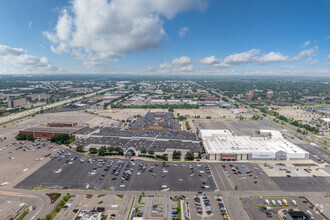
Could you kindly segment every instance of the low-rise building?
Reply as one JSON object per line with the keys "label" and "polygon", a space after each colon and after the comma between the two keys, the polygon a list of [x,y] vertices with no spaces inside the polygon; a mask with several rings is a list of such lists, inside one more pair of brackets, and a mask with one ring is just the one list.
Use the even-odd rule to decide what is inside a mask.
{"label": "low-rise building", "polygon": [[251,100],[254,95],[254,92],[253,91],[249,91],[245,93],[245,99],[247,100]]}
{"label": "low-rise building", "polygon": [[22,98],[16,97],[18,98],[9,98],[8,101],[8,108],[12,108],[25,106],[27,103],[27,102],[26,98]]}
{"label": "low-rise building", "polygon": [[261,136],[257,137],[243,136],[235,136],[228,130],[200,130],[200,137],[201,137],[204,149],[209,160],[230,161],[259,160],[282,160],[309,159],[309,153],[296,145],[286,140],[279,131],[273,130],[260,130]]}
{"label": "low-rise building", "polygon": [[272,91],[268,91],[266,94],[266,98],[270,99],[274,96],[274,92]]}
{"label": "low-rise building", "polygon": [[39,100],[37,101],[47,100],[51,97],[50,96],[49,94],[42,93],[38,93],[40,94],[33,94],[26,96],[32,100],[30,101],[34,101]]}
{"label": "low-rise building", "polygon": [[72,138],[74,134],[88,128],[88,126],[78,126],[76,122],[71,123],[57,122],[50,122],[52,123],[45,124],[41,124],[34,126],[29,127],[19,130],[19,133],[27,135],[33,135],[33,137],[38,138],[44,138],[49,139],[54,136],[56,135],[63,134],[67,134]]}

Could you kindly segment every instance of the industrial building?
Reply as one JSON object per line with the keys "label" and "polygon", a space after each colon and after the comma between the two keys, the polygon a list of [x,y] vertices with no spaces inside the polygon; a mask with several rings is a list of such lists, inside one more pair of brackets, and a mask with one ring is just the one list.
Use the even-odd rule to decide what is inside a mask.
{"label": "industrial building", "polygon": [[56,135],[63,134],[67,134],[72,138],[74,134],[80,131],[82,131],[88,128],[88,126],[78,126],[77,123],[73,122],[67,122],[69,123],[63,122],[53,122],[46,124],[42,124],[26,128],[19,130],[19,134],[20,133],[28,135],[32,135],[36,138],[44,138],[49,139],[54,136]]}
{"label": "industrial building", "polygon": [[292,143],[286,140],[279,131],[273,130],[260,130],[260,136],[256,137],[246,136],[235,136],[228,130],[200,130],[200,135],[208,160],[229,161],[261,160],[298,160],[309,159],[309,153]]}

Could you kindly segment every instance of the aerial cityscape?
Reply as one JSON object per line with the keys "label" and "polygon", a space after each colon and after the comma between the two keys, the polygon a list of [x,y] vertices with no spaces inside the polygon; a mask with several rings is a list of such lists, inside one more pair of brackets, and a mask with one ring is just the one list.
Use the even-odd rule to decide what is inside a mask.
{"label": "aerial cityscape", "polygon": [[3,31],[0,36],[0,219],[9,220],[197,220],[261,220],[266,219],[289,220],[330,220],[330,2],[326,0],[259,1],[165,0],[97,0],[23,1],[13,0],[0,2],[0,27]]}

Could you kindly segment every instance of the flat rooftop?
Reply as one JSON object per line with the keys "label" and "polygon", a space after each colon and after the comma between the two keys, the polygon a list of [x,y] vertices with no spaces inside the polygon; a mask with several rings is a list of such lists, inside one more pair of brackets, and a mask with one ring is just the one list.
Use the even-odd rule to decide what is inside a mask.
{"label": "flat rooftop", "polygon": [[133,147],[137,150],[141,150],[145,148],[148,150],[154,150],[157,152],[164,152],[168,149],[177,149],[175,150],[181,149],[188,150],[196,153],[202,150],[200,143],[196,143],[177,141],[171,140],[167,141],[157,140],[146,140],[136,139],[138,140],[130,139],[123,139],[119,137],[91,137],[84,139],[80,139],[73,143],[77,146],[80,145],[93,147],[94,146],[119,146],[126,149]]}
{"label": "flat rooftop", "polygon": [[64,133],[68,134],[74,132],[78,130],[87,127],[85,126],[64,127],[51,127],[39,125],[35,126],[34,126],[22,129],[19,131],[35,132],[39,132],[56,133]]}
{"label": "flat rooftop", "polygon": [[279,151],[283,151],[287,153],[291,157],[295,157],[292,155],[305,154],[309,153],[296,145],[286,140],[279,131],[273,130],[260,130],[260,133],[266,135],[262,137],[240,136],[235,136],[228,130],[200,130],[200,135],[204,144],[205,149],[208,153],[215,154],[227,153],[238,154],[274,154]]}
{"label": "flat rooftop", "polygon": [[[167,149],[188,149],[194,152],[201,151],[202,148],[200,142],[200,138],[194,133],[186,131],[174,130],[162,130],[144,129],[144,128],[137,130],[126,130],[121,128],[107,127],[103,127],[98,131],[90,135],[90,137],[85,139],[80,139],[75,142],[74,141],[74,145],[93,146],[91,145],[119,146],[125,148],[133,147],[138,150],[142,150],[143,148],[152,149],[158,152],[163,152]],[[84,133],[85,129],[84,131],[77,133]]]}

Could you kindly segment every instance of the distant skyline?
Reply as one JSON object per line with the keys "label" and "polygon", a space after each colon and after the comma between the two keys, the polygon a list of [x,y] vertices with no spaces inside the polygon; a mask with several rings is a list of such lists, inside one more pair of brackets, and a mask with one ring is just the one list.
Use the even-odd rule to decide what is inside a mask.
{"label": "distant skyline", "polygon": [[51,73],[57,74],[64,73],[162,74],[183,75],[231,75],[273,75],[330,76],[330,0],[234,0],[69,0],[31,0],[27,1],[11,0],[0,2],[0,74]]}

